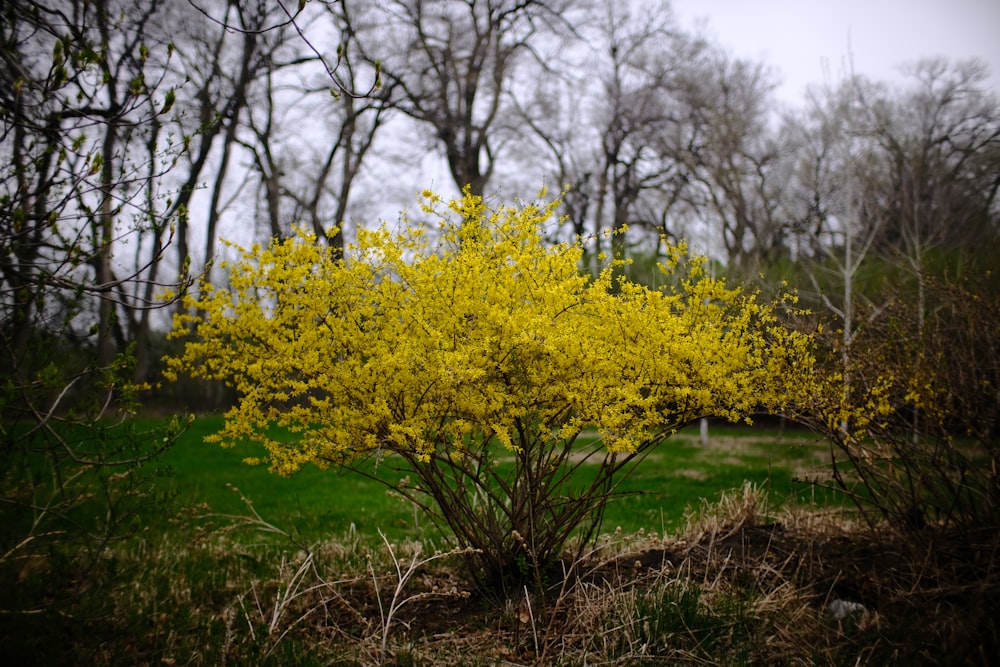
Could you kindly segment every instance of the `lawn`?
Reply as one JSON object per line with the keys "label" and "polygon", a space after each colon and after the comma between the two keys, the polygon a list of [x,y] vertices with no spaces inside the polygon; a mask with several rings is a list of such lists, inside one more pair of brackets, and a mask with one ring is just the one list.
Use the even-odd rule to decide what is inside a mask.
{"label": "lawn", "polygon": [[[707,445],[699,441],[697,428],[679,434],[651,453],[620,485],[625,494],[611,501],[596,548],[581,562],[571,589],[549,586],[543,601],[516,593],[505,601],[474,596],[457,557],[412,507],[387,493],[384,486],[358,473],[307,468],[287,480],[241,461],[261,453],[250,446],[225,449],[202,440],[221,426],[221,417],[202,416],[154,465],[155,498],[172,498],[172,506],[139,504],[138,532],[92,551],[93,558],[66,558],[72,550],[31,551],[2,561],[5,587],[0,588],[0,653],[12,664],[530,665],[570,664],[916,664],[912,658],[983,655],[996,633],[994,617],[983,603],[996,589],[994,578],[981,588],[968,588],[964,569],[955,567],[952,552],[906,541],[885,532],[858,531],[858,523],[826,508],[843,500],[804,479],[825,478],[826,445],[805,431],[713,425]],[[243,526],[237,517],[252,515],[247,498],[261,518],[292,534],[299,544]],[[838,597],[865,610],[846,619],[830,619],[826,606]],[[389,461],[365,471],[399,477]]]}
{"label": "lawn", "polygon": [[[311,542],[352,530],[374,536],[379,529],[395,539],[419,539],[436,534],[410,503],[388,493],[385,486],[358,473],[333,469],[322,470],[309,466],[288,479],[268,472],[266,467],[243,464],[245,457],[260,455],[261,450],[250,444],[228,449],[204,442],[204,437],[221,427],[221,417],[201,416],[159,462],[171,472],[164,480],[181,506],[201,506],[200,514],[248,514],[242,497],[251,500],[257,512],[268,521]],[[801,502],[831,503],[836,500],[832,492],[802,480],[819,475],[826,447],[807,431],[725,425],[711,428],[708,445],[700,444],[697,427],[679,433],[649,455],[621,484],[623,495],[612,500],[607,509],[603,525],[604,530],[673,532],[683,525],[687,511],[698,508],[702,501],[715,502],[721,493],[751,483],[765,489],[773,506],[794,498]],[[394,481],[404,475],[389,458],[376,468],[371,462],[363,470]]]}

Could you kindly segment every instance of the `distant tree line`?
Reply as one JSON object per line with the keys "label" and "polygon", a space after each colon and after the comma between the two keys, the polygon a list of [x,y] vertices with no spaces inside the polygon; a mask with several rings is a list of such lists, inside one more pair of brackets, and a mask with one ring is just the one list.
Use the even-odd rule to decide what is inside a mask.
{"label": "distant tree line", "polygon": [[154,312],[219,257],[219,236],[244,240],[286,236],[294,224],[310,227],[321,241],[342,246],[352,229],[410,205],[431,161],[444,165],[454,187],[503,198],[532,196],[542,184],[563,192],[566,232],[587,239],[590,255],[656,256],[659,239],[687,238],[736,277],[795,271],[799,289],[838,309],[844,307],[844,278],[855,284],[875,260],[915,277],[933,268],[967,271],[997,243],[1000,175],[1000,111],[982,63],[929,60],[910,65],[908,86],[897,88],[845,72],[837,81],[814,89],[797,109],[781,110],[774,96],[775,76],[763,63],[733,57],[720,45],[680,28],[667,3],[639,8],[578,0],[414,0],[289,3],[162,0],[148,3],[13,1],[3,9],[3,160],[0,229],[3,333],[9,369],[43,332],[91,348],[102,366],[125,349],[134,349],[136,380],[149,377],[157,355],[155,332],[167,323]]}

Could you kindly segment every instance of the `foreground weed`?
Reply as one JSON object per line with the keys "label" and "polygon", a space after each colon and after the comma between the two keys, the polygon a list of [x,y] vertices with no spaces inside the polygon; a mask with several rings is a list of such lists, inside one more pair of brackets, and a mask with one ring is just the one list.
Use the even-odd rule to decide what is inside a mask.
{"label": "foreground weed", "polygon": [[459,595],[467,597],[468,593],[455,591],[423,592],[406,595],[405,588],[412,577],[419,569],[435,561],[449,557],[467,555],[468,549],[456,549],[446,552],[436,552],[430,556],[421,558],[422,546],[418,543],[413,543],[413,551],[408,564],[404,565],[397,553],[397,549],[380,529],[379,533],[395,571],[391,596],[385,603],[374,567],[369,560],[369,570],[374,588],[380,616],[380,643],[378,651],[379,664],[385,664],[390,633],[395,617],[402,607],[411,603],[437,596]]}

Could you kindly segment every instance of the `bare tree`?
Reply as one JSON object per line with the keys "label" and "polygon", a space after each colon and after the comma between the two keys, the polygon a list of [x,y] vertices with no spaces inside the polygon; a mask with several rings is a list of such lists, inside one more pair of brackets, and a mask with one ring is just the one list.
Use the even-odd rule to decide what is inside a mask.
{"label": "bare tree", "polygon": [[[601,149],[597,181],[596,225],[605,226],[605,207],[610,203],[613,256],[624,260],[628,225],[633,206],[644,189],[650,188],[671,177],[677,165],[655,150],[657,133],[665,132],[672,119],[669,95],[672,87],[671,46],[679,41],[666,12],[635,16],[610,4],[605,7],[605,41],[607,69],[598,74],[606,103],[599,111]],[[601,229],[595,229],[595,240],[600,243]]]}
{"label": "bare tree", "polygon": [[[985,68],[975,61],[950,64],[941,58],[918,62],[909,70],[917,85],[896,104],[891,100],[866,100],[870,135],[883,157],[883,191],[881,215],[890,222],[878,231],[879,252],[891,262],[901,264],[912,279],[915,292],[912,340],[917,341],[918,359],[924,359],[923,347],[929,310],[928,293],[932,273],[944,274],[949,279],[964,272],[959,263],[982,267],[981,248],[1000,248],[1000,217],[996,199],[1000,178],[1000,111],[997,100],[984,92]],[[920,436],[920,410],[912,411],[912,436],[915,442]]]}
{"label": "bare tree", "polygon": [[[172,442],[179,429],[155,434],[142,433],[115,419],[134,406],[129,380],[131,330],[154,308],[168,304],[170,299],[154,294],[157,288],[183,288],[174,281],[159,285],[155,270],[169,244],[171,218],[160,183],[180,152],[165,141],[160,131],[176,100],[176,90],[166,82],[165,64],[174,54],[172,45],[156,41],[151,26],[160,19],[161,3],[132,3],[101,0],[46,2],[14,0],[0,9],[0,124],[0,356],[5,382],[0,391],[0,422],[5,444],[0,453],[0,518],[6,527],[0,546],[0,570],[24,574],[29,563],[58,554],[75,563],[93,557],[122,530],[137,502],[144,502],[143,465]],[[81,522],[81,507],[89,507],[93,518]],[[141,242],[150,233],[158,240],[150,245]]]}
{"label": "bare tree", "polygon": [[386,5],[384,24],[387,31],[379,43],[400,44],[400,49],[384,58],[385,75],[396,87],[395,107],[430,129],[434,139],[443,149],[452,178],[459,188],[469,186],[473,192],[482,193],[494,172],[495,164],[504,141],[504,124],[498,121],[508,110],[510,85],[522,56],[529,56],[540,33],[561,21],[558,11],[569,4],[563,0],[395,0]]}
{"label": "bare tree", "polygon": [[[686,131],[680,128],[688,120],[679,103],[678,90],[687,84],[686,73],[707,52],[707,44],[678,30],[667,3],[633,12],[628,5],[600,5],[580,31],[587,49],[577,60],[561,86],[546,85],[537,89],[533,98],[521,110],[522,123],[531,128],[543,154],[552,155],[552,176],[567,188],[565,202],[575,235],[589,239],[587,264],[607,250],[620,259],[625,257],[629,226],[646,228],[658,236],[675,236],[672,219],[688,181],[684,162],[677,159],[677,143],[687,145]],[[604,238],[612,231],[610,245]]]}
{"label": "bare tree", "polygon": [[[981,86],[984,74],[981,65],[933,60],[919,63],[912,68],[917,84],[913,89],[896,92],[852,76],[834,90],[814,91],[813,102],[804,117],[784,130],[797,136],[798,152],[789,206],[799,234],[807,238],[803,256],[816,256],[834,264],[845,279],[856,274],[867,255],[879,259],[883,273],[898,265],[915,280],[915,305],[922,312],[922,286],[928,270],[927,259],[936,254],[939,262],[969,261],[984,248],[996,245],[998,226],[997,190],[1000,184],[1000,108]],[[843,307],[849,311],[846,292]]]}
{"label": "bare tree", "polygon": [[[768,263],[784,253],[786,228],[781,193],[789,169],[782,159],[782,148],[770,125],[770,93],[774,86],[764,65],[731,57],[716,45],[677,28],[668,4],[643,5],[640,12],[628,4],[602,5],[588,31],[592,54],[587,67],[578,67],[576,105],[589,109],[588,119],[574,128],[558,127],[542,118],[528,122],[556,160],[560,179],[572,186],[571,195],[587,204],[594,244],[593,256],[610,249],[613,256],[623,257],[629,242],[628,228],[650,231],[657,238],[679,238],[695,232],[698,226],[715,225],[712,235],[721,238],[732,268],[747,272],[758,263]],[[592,137],[588,148],[575,137],[585,133]],[[602,240],[605,232],[612,231],[610,244]],[[542,110],[554,104],[541,102],[535,105]],[[571,163],[575,176],[565,173]]]}
{"label": "bare tree", "polygon": [[[858,403],[870,392],[892,397],[893,410],[866,430],[864,442],[854,438],[847,422],[827,422],[826,430],[833,444],[835,480],[849,490],[842,473],[845,464],[865,487],[865,497],[853,496],[864,508],[904,529],[924,529],[930,525],[968,526],[995,520],[996,471],[970,462],[996,459],[990,434],[995,424],[996,393],[986,376],[995,371],[996,336],[985,335],[989,306],[998,292],[992,269],[1000,242],[996,193],[999,173],[997,102],[982,89],[983,71],[976,63],[919,62],[911,69],[916,85],[892,90],[850,75],[839,87],[814,93],[811,107],[798,124],[800,157],[792,187],[799,233],[810,236],[800,256],[822,306],[836,321],[829,334],[834,370],[843,380],[843,396],[836,402]],[[958,432],[969,439],[956,446]]]}
{"label": "bare tree", "polygon": [[[323,33],[325,40],[337,49],[335,54],[291,52],[280,61],[275,61],[260,83],[260,90],[247,121],[248,135],[242,142],[251,155],[271,236],[281,238],[288,233],[291,221],[309,226],[316,237],[342,250],[351,192],[379,130],[388,118],[391,85],[372,90],[372,83],[379,80],[380,73],[359,51],[358,33],[371,30],[362,17],[355,17],[352,3],[343,2],[328,6],[303,30]],[[315,66],[328,61],[335,62],[339,89],[331,93],[328,72]]]}
{"label": "bare tree", "polygon": [[688,201],[697,216],[717,224],[731,269],[746,275],[754,271],[756,263],[773,261],[783,250],[785,222],[780,213],[782,175],[779,170],[780,146],[770,129],[770,95],[773,85],[769,72],[762,64],[734,58],[717,49],[710,56],[688,71],[688,83],[678,93],[687,117],[684,141],[675,144],[675,159],[684,163],[689,177],[696,186],[687,190]]}
{"label": "bare tree", "polygon": [[[278,5],[264,2],[248,3],[229,3],[208,1],[183,8],[173,7],[172,25],[179,28],[176,42],[178,54],[175,76],[185,81],[185,102],[171,129],[180,135],[188,150],[177,195],[172,201],[172,210],[177,212],[177,262],[183,276],[195,275],[203,269],[191,249],[195,231],[204,244],[203,262],[206,266],[213,258],[218,229],[224,208],[233,195],[231,170],[238,143],[241,120],[248,112],[255,83],[270,71],[274,51],[283,45],[290,32],[285,14]],[[207,194],[208,201],[203,201],[200,191]]]}
{"label": "bare tree", "polygon": [[1000,142],[1000,106],[996,97],[986,93],[987,71],[982,63],[971,61],[952,63],[938,58],[920,61],[906,68],[915,84],[896,99],[864,99],[869,135],[883,155],[887,191],[882,204],[895,223],[885,228],[879,242],[885,251],[894,246],[912,257],[925,254],[934,246],[958,250],[980,243],[983,236],[996,233],[997,194],[1000,183],[1000,164],[997,159]]}
{"label": "bare tree", "polygon": [[[9,307],[4,314],[5,337],[15,352],[23,348],[35,322],[48,319],[53,327],[82,336],[93,325],[97,363],[106,367],[132,336],[124,327],[137,321],[136,314],[154,303],[147,296],[158,280],[149,270],[161,260],[171,213],[160,204],[159,180],[172,166],[171,147],[162,145],[159,128],[175,102],[175,89],[166,85],[162,61],[171,58],[172,46],[157,42],[149,29],[157,16],[158,2],[138,6],[109,2],[66,2],[44,8],[32,2],[11,3],[5,10],[5,75],[11,79],[4,95],[4,149],[9,167],[4,170],[2,280]],[[115,255],[124,239],[152,232],[161,240],[133,259]],[[60,303],[62,322],[51,322]]]}
{"label": "bare tree", "polygon": [[[570,76],[552,78],[546,86],[536,88],[533,94],[518,104],[518,123],[532,131],[525,136],[524,145],[519,152],[519,162],[532,162],[537,166],[541,165],[542,180],[562,189],[562,212],[569,225],[573,238],[583,239],[591,234],[591,217],[595,196],[594,182],[595,162],[592,149],[594,143],[587,127],[590,117],[585,110],[589,108],[589,102],[583,93],[580,79]],[[584,255],[583,264],[590,267],[589,255]]]}

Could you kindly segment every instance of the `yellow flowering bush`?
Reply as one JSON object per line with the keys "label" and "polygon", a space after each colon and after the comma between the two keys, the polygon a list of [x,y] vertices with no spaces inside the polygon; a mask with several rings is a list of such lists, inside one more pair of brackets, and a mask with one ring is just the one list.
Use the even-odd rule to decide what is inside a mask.
{"label": "yellow flowering bush", "polygon": [[576,531],[589,538],[604,506],[627,467],[682,426],[705,415],[744,420],[757,411],[778,411],[806,396],[810,364],[809,337],[786,330],[776,319],[783,302],[767,303],[706,275],[682,245],[672,248],[662,269],[665,288],[651,289],[614,277],[611,267],[595,278],[580,274],[581,245],[545,243],[543,233],[559,202],[491,207],[472,193],[450,203],[426,191],[421,208],[435,223],[398,231],[359,229],[356,242],[339,258],[304,231],[287,240],[239,250],[239,259],[228,264],[229,285],[203,289],[201,298],[188,301],[190,315],[177,317],[174,335],[187,338],[183,354],[168,361],[169,373],[223,380],[238,389],[240,399],[213,440],[228,445],[251,439],[267,446],[271,470],[287,476],[306,464],[348,466],[372,456],[392,456],[417,479],[397,490],[434,514],[470,552],[470,569],[486,589],[497,591],[544,573]]}

